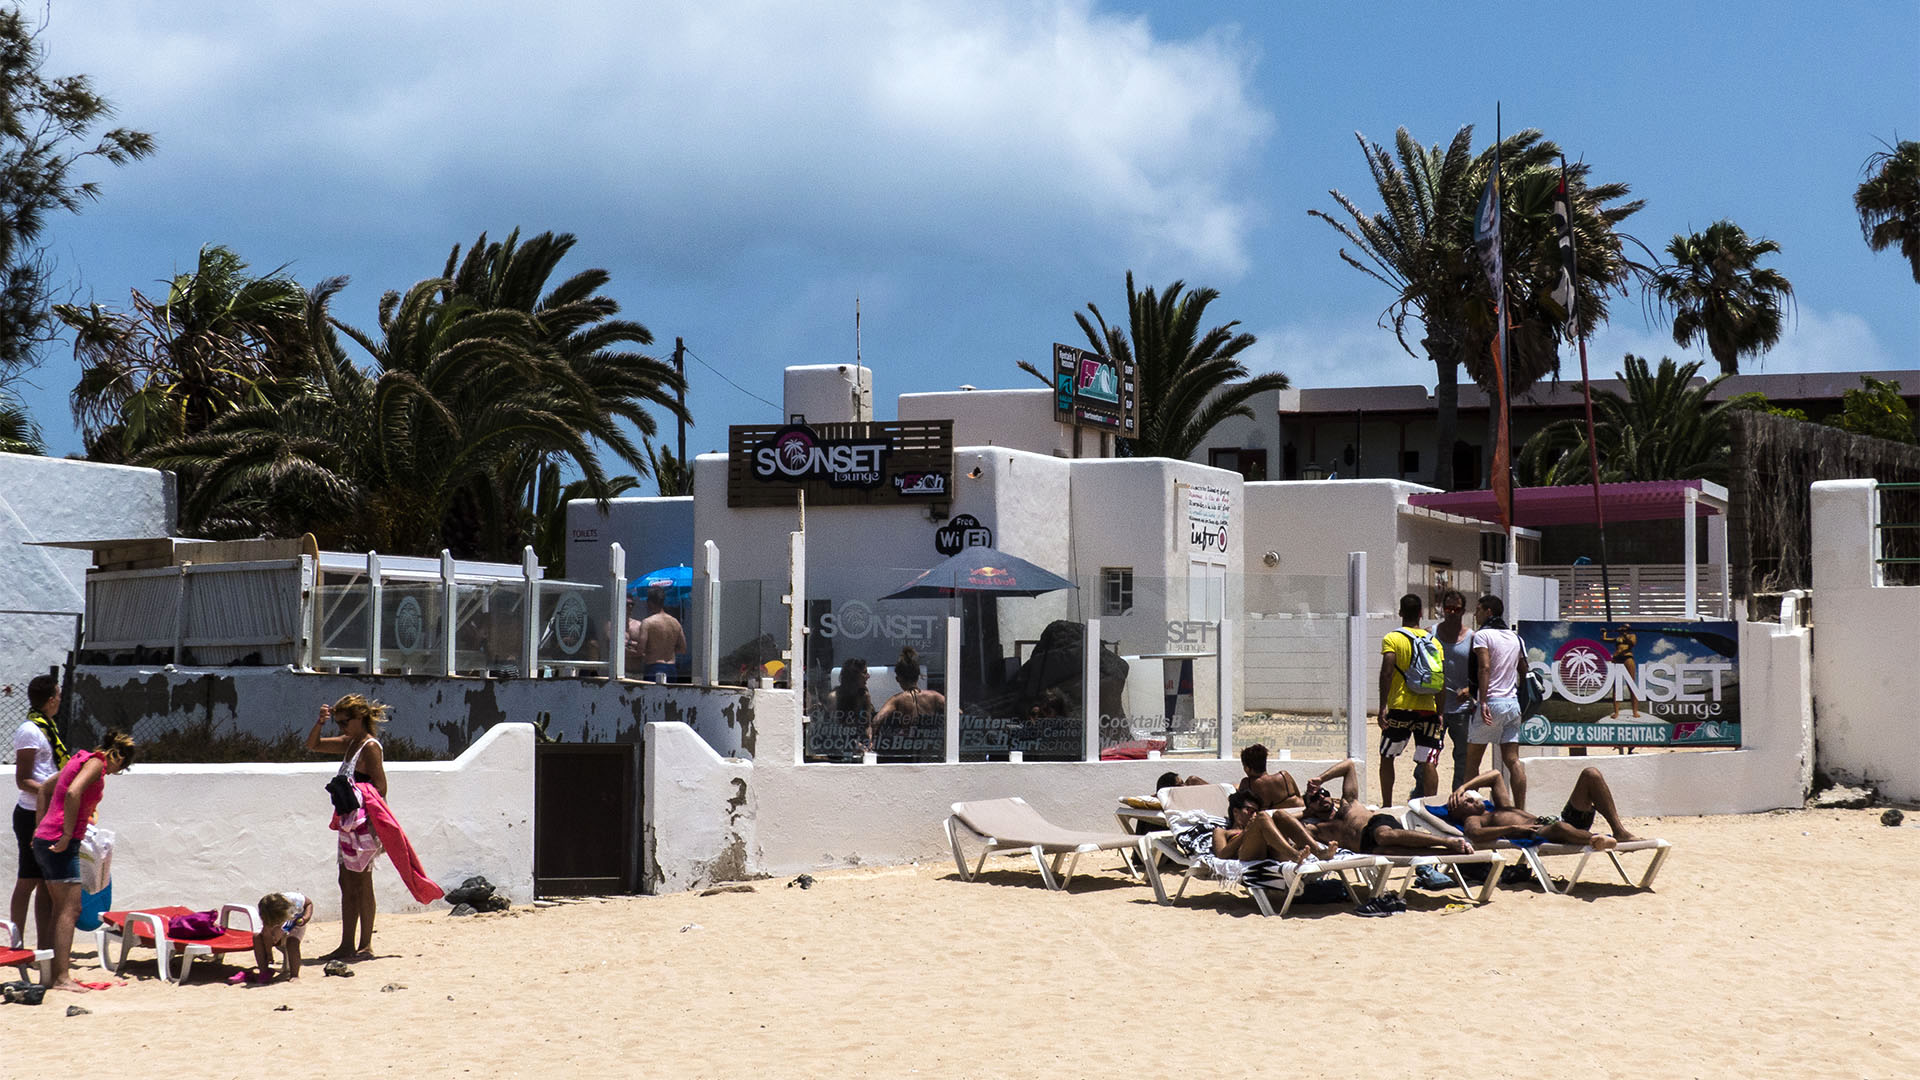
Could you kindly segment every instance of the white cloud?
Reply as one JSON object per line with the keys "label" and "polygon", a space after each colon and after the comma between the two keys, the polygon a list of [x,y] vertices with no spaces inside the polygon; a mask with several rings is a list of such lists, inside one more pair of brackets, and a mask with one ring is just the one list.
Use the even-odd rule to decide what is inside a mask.
{"label": "white cloud", "polygon": [[47,35],[56,70],[89,71],[128,123],[160,136],[155,169],[208,198],[225,194],[209,181],[284,192],[298,214],[323,214],[330,202],[380,200],[392,208],[463,196],[489,208],[584,204],[624,209],[638,243],[678,243],[718,253],[789,244],[816,251],[853,251],[884,236],[892,244],[941,243],[984,253],[1094,244],[1139,268],[1233,277],[1248,269],[1247,234],[1258,214],[1235,183],[1273,126],[1248,96],[1254,50],[1228,33],[1170,42],[1142,21],[1098,13],[1084,0],[795,5],[749,0],[669,0],[641,5],[564,0],[534,8],[502,0],[404,5],[357,0],[321,5],[178,3],[161,6],[118,0],[54,22]]}
{"label": "white cloud", "polygon": [[[1891,369],[1900,367],[1863,317],[1850,312],[1819,311],[1802,304],[1795,315],[1789,314],[1781,343],[1758,358],[1742,358],[1741,373],[1750,374]],[[1675,345],[1669,332],[1658,326],[1650,329],[1616,325],[1605,326],[1588,342],[1589,362],[1593,378],[1612,378],[1622,368],[1624,355],[1630,353],[1656,363],[1664,356],[1680,362],[1702,361],[1701,374],[1710,376],[1718,371],[1717,363],[1703,345],[1685,349]],[[1567,350],[1574,363],[1563,368],[1563,376],[1578,377],[1577,355]]]}

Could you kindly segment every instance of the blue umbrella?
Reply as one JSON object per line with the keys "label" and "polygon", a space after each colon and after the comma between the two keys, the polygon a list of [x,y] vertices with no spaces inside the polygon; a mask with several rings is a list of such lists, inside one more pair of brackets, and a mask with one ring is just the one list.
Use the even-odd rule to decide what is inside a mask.
{"label": "blue umbrella", "polygon": [[923,572],[901,589],[882,598],[887,600],[947,597],[957,594],[977,594],[1031,597],[1058,590],[1077,588],[1072,582],[1024,560],[982,546],[969,548]]}
{"label": "blue umbrella", "polygon": [[665,588],[664,604],[669,607],[683,608],[690,602],[692,585],[692,569],[685,564],[656,570],[632,580],[628,587],[629,596],[643,601],[649,588],[657,583]]}

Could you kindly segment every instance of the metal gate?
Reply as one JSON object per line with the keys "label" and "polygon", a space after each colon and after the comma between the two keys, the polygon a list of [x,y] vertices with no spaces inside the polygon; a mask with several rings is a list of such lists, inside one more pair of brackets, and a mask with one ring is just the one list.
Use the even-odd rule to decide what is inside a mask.
{"label": "metal gate", "polygon": [[534,846],[534,887],[537,896],[601,895],[640,892],[641,750],[639,743],[543,743],[536,746]]}

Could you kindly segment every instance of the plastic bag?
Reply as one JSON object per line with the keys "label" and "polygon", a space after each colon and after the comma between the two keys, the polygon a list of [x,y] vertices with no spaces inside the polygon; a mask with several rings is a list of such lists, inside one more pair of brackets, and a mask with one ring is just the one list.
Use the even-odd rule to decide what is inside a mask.
{"label": "plastic bag", "polygon": [[91,893],[103,891],[111,881],[111,861],[115,837],[113,833],[97,825],[89,825],[81,839],[78,854],[82,893]]}

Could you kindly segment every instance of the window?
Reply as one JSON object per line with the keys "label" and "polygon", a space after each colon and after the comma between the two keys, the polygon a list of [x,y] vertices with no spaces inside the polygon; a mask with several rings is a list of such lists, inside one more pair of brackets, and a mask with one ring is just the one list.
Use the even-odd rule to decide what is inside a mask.
{"label": "window", "polygon": [[1264,481],[1267,477],[1267,452],[1263,449],[1221,448],[1210,448],[1208,464],[1214,467],[1236,472],[1249,481]]}
{"label": "window", "polygon": [[1106,616],[1125,616],[1131,613],[1133,605],[1133,570],[1129,567],[1108,567],[1102,569],[1102,594],[1101,615]]}
{"label": "window", "polygon": [[1420,471],[1420,452],[1416,450],[1407,450],[1402,452],[1401,469],[1402,476],[1417,475]]}

